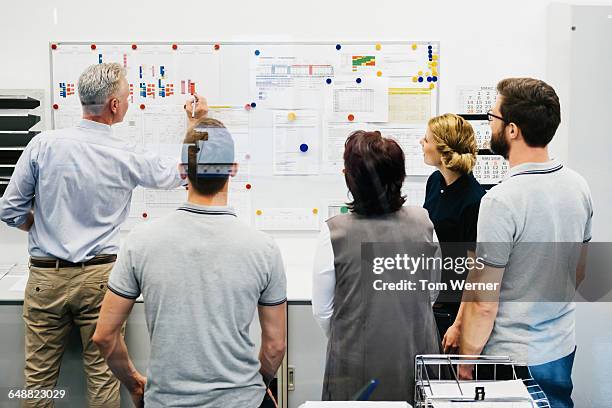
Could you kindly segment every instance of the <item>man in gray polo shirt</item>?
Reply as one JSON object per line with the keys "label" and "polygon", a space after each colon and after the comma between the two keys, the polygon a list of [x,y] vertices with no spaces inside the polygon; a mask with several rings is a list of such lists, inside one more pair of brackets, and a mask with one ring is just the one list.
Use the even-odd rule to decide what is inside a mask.
{"label": "man in gray polo shirt", "polygon": [[[549,157],[547,148],[560,122],[560,104],[554,89],[542,81],[528,78],[513,78],[500,81],[497,87],[498,95],[495,107],[488,113],[492,131],[491,149],[509,160],[510,170],[503,182],[489,191],[482,199],[477,229],[478,241],[477,255],[487,265],[482,271],[472,271],[469,278],[473,281],[501,282],[498,301],[486,296],[465,301],[457,324],[461,333],[460,352],[466,354],[506,355],[529,367],[533,376],[547,395],[552,407],[573,407],[571,374],[575,350],[575,304],[566,296],[561,296],[564,282],[569,282],[567,271],[571,269],[576,278],[576,263],[569,262],[568,245],[555,243],[576,243],[580,246],[591,239],[592,202],[588,185],[580,175]],[[460,371],[462,377],[471,377],[470,369],[465,365]]]}
{"label": "man in gray polo shirt", "polygon": [[[235,174],[237,166],[234,162],[234,142],[221,122],[205,117],[188,131],[183,150],[183,163],[187,164],[189,183],[188,201],[172,214],[144,225],[133,231],[122,246],[116,265],[111,274],[94,337],[112,371],[130,391],[136,406],[159,407],[183,406],[206,407],[258,407],[262,402],[266,388],[282,361],[285,352],[286,332],[286,281],[280,250],[270,237],[240,222],[227,203],[229,176]],[[143,294],[146,318],[151,340],[150,362],[146,380],[133,366],[120,330],[136,299]],[[262,333],[260,354],[257,360],[254,344],[249,336],[249,328],[257,307]]]}

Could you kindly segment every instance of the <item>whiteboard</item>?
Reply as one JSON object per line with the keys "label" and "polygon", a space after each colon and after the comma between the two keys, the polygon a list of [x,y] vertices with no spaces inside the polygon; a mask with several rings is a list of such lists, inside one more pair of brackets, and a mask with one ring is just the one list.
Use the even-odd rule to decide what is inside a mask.
{"label": "whiteboard", "polygon": [[[395,138],[404,149],[409,182],[404,187],[410,205],[422,205],[426,178],[434,169],[423,164],[419,139],[424,135],[427,119],[438,114],[440,79],[440,47],[437,41],[407,41],[403,42],[293,43],[109,43],[58,42],[50,44],[52,117],[54,129],[71,126],[80,120],[81,110],[76,88],[79,75],[89,65],[104,62],[118,62],[126,68],[130,89],[129,110],[122,124],[113,125],[115,132],[130,141],[160,154],[180,157],[180,146],[187,126],[182,104],[193,91],[206,97],[211,108],[209,115],[223,121],[235,138],[239,172],[230,184],[230,205],[236,208],[239,218],[259,229],[289,235],[289,239],[315,236],[326,217],[346,210],[347,190],[342,173],[342,153],[345,140],[354,129],[380,130],[383,135]],[[167,214],[187,199],[184,189],[165,191],[138,188],[134,193],[127,228]]]}

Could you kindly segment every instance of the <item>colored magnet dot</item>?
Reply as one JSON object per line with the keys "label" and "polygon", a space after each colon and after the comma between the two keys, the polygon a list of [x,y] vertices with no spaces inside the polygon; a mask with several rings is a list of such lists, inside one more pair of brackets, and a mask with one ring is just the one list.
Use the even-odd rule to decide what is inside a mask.
{"label": "colored magnet dot", "polygon": [[437,77],[438,73],[437,74],[437,70],[433,70],[432,73],[433,77]]}
{"label": "colored magnet dot", "polygon": [[251,110],[252,109],[251,104],[247,103],[245,106],[246,111],[247,110]]}
{"label": "colored magnet dot", "polygon": [[56,110],[60,107],[59,106],[58,104],[53,104],[53,109]]}
{"label": "colored magnet dot", "polygon": [[424,81],[423,77],[419,77],[418,80],[418,82],[422,83]]}
{"label": "colored magnet dot", "polygon": [[423,71],[418,71],[418,75],[421,76],[423,73]]}
{"label": "colored magnet dot", "polygon": [[263,214],[262,210],[256,210],[256,215],[257,215],[259,216]]}
{"label": "colored magnet dot", "polygon": [[260,51],[259,50],[255,50],[254,54],[257,56],[261,55],[260,54]]}
{"label": "colored magnet dot", "polygon": [[413,83],[414,82],[418,82],[418,77],[414,76],[412,78]]}
{"label": "colored magnet dot", "polygon": [[430,45],[428,45],[428,49],[431,50],[432,50],[432,46]]}
{"label": "colored magnet dot", "polygon": [[348,207],[344,206],[343,205],[340,209],[340,211],[343,215],[344,214],[348,213]]}
{"label": "colored magnet dot", "polygon": [[417,49],[417,44],[415,43],[412,44],[412,49],[415,50]]}
{"label": "colored magnet dot", "polygon": [[143,110],[145,109],[145,104],[140,104],[140,109]]}
{"label": "colored magnet dot", "polygon": [[91,44],[90,48],[93,50],[95,50],[97,48],[96,44]]}
{"label": "colored magnet dot", "polygon": [[57,44],[51,44],[51,49],[56,50],[57,48]]}
{"label": "colored magnet dot", "polygon": [[220,48],[220,44],[215,44],[214,47],[215,50],[219,50]]}
{"label": "colored magnet dot", "polygon": [[250,108],[254,108],[258,105],[254,102],[251,102],[250,106],[252,107]]}
{"label": "colored magnet dot", "polygon": [[172,48],[173,50],[177,50],[178,49],[178,45],[176,44],[172,44]]}
{"label": "colored magnet dot", "polygon": [[438,55],[433,55],[432,59],[433,57],[433,60],[438,60]]}
{"label": "colored magnet dot", "polygon": [[428,76],[427,78],[427,82],[432,82],[432,78]]}
{"label": "colored magnet dot", "polygon": [[288,120],[291,121],[295,121],[297,117],[297,116],[294,112],[290,112],[289,114],[288,112]]}
{"label": "colored magnet dot", "polygon": [[138,48],[137,44],[132,44],[131,46],[132,50],[136,50]]}
{"label": "colored magnet dot", "polygon": [[356,78],[356,83],[360,84],[362,81],[362,79],[360,78]]}
{"label": "colored magnet dot", "polygon": [[431,83],[429,87],[430,89],[434,89],[435,88],[435,84],[433,83]]}
{"label": "colored magnet dot", "polygon": [[252,188],[251,184],[246,184],[245,187],[248,191],[249,190]]}
{"label": "colored magnet dot", "polygon": [[376,44],[375,48],[378,52],[379,51],[381,50],[382,46],[381,44]]}
{"label": "colored magnet dot", "polygon": [[438,79],[437,76],[433,76],[432,79],[433,82],[437,82]]}
{"label": "colored magnet dot", "polygon": [[381,77],[383,73],[381,72],[383,71],[377,71],[376,75],[379,77]]}
{"label": "colored magnet dot", "polygon": [[145,218],[145,220],[148,216],[149,215],[145,212],[143,213],[142,214],[142,218]]}
{"label": "colored magnet dot", "polygon": [[301,152],[307,152],[309,148],[307,144],[301,144],[300,147],[299,146]]}
{"label": "colored magnet dot", "polygon": [[318,214],[318,209],[316,208],[315,207],[312,211],[313,214],[316,215]]}
{"label": "colored magnet dot", "polygon": [[438,66],[437,65],[437,62],[434,61],[434,63],[433,61],[431,65],[434,67]]}
{"label": "colored magnet dot", "polygon": [[339,44],[336,44],[335,48],[337,49],[335,50],[339,50],[343,47]]}
{"label": "colored magnet dot", "polygon": [[350,121],[354,121],[355,118],[353,114],[349,114],[347,117],[348,120]]}
{"label": "colored magnet dot", "polygon": [[326,81],[327,84],[331,84],[332,83],[332,79],[331,78],[327,78]]}

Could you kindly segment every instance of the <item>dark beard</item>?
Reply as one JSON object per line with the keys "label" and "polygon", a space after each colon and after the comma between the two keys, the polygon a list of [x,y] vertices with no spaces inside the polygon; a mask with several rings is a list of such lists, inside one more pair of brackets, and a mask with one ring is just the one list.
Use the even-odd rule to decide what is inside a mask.
{"label": "dark beard", "polygon": [[490,147],[492,152],[498,155],[501,155],[504,159],[508,159],[509,148],[509,144],[506,139],[503,135],[503,129],[499,134],[492,134],[490,142]]}

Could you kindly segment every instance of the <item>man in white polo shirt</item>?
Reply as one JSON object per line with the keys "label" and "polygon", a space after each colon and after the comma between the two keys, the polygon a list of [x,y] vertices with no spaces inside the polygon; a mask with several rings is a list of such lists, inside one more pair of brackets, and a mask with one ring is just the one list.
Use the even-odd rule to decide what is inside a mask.
{"label": "man in white polo shirt", "polygon": [[[575,243],[579,246],[591,239],[592,200],[587,183],[581,176],[550,157],[547,146],[552,139],[560,122],[560,104],[554,89],[542,81],[529,78],[511,78],[500,81],[497,86],[498,96],[495,107],[488,113],[492,131],[491,149],[509,160],[510,170],[504,181],[485,195],[481,204],[477,230],[478,242],[477,256],[483,258],[486,268],[469,274],[472,281],[500,281],[499,301],[485,296],[468,302],[464,296],[463,312],[456,323],[461,333],[460,354],[472,355],[476,354],[505,355],[529,367],[532,375],[546,394],[552,407],[573,407],[571,374],[575,351],[575,306],[568,296],[560,296],[556,288],[560,283],[569,282],[567,271],[576,275],[576,267],[565,245],[556,243]],[[462,377],[471,377],[470,367],[465,366],[459,371]]]}

